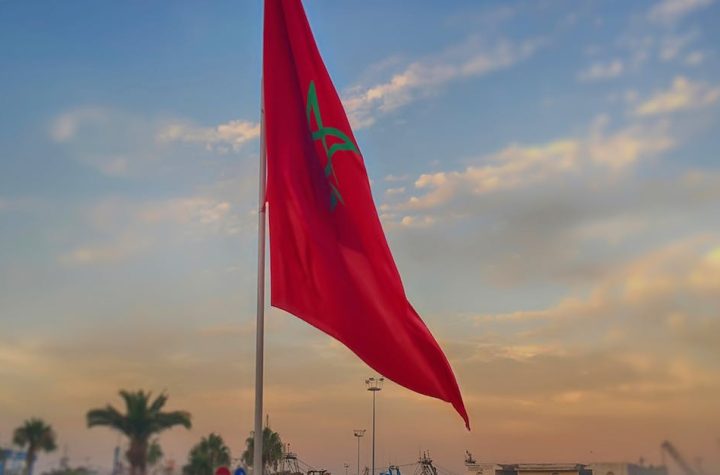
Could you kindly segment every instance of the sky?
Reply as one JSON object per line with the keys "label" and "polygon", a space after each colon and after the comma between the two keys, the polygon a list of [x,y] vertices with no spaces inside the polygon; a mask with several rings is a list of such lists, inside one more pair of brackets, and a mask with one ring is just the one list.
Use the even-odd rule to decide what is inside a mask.
{"label": "sky", "polygon": [[[720,467],[720,123],[720,2],[711,0],[411,2],[307,0],[305,7],[321,52],[350,117],[371,179],[376,204],[410,299],[444,349],[456,373],[474,428],[468,433],[450,405],[417,395],[388,381],[378,396],[377,466],[412,463],[426,449],[446,472],[463,473],[464,450],[487,462],[617,461],[661,463],[660,442],[670,439],[690,461],[701,456],[705,468]],[[182,465],[190,447],[209,432],[221,433],[237,458],[252,427],[262,2],[258,1],[68,2],[1,0],[0,15],[0,445],[10,442],[12,430],[29,417],[42,417],[53,426],[72,463],[109,469],[118,436],[105,428],[85,428],[86,410],[119,402],[119,388],[169,393],[168,409],[190,410],[194,428],[169,430],[159,438],[168,458]],[[309,464],[340,474],[357,463],[354,429],[371,427],[371,399],[363,381],[374,373],[343,346],[291,315],[272,309],[267,314],[265,408],[272,428]],[[57,464],[63,449],[40,458],[43,469]],[[361,444],[361,465],[369,465],[369,436]]]}

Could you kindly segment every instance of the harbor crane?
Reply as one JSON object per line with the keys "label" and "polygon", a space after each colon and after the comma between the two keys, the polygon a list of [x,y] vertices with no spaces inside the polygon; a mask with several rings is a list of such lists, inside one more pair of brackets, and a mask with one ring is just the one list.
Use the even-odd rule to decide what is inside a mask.
{"label": "harbor crane", "polygon": [[672,443],[666,440],[661,445],[661,449],[665,452],[667,452],[670,456],[682,470],[685,475],[701,475],[703,474],[695,470],[688,464],[684,458],[674,446]]}

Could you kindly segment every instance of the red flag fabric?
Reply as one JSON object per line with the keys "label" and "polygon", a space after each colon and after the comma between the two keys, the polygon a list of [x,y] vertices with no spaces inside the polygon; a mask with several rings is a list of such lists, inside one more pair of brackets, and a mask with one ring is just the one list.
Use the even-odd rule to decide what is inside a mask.
{"label": "red flag fabric", "polygon": [[265,0],[263,80],[264,114],[267,154],[267,186],[271,263],[271,305],[290,312],[343,343],[371,367],[389,379],[416,392],[450,402],[468,425],[469,421],[454,374],[442,350],[408,300],[378,217],[363,160],[342,105],[319,53],[300,0]]}

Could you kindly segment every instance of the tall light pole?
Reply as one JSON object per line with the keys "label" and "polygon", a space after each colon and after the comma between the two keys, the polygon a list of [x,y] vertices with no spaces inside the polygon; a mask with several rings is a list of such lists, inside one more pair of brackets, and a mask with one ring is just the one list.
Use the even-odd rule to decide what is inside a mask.
{"label": "tall light pole", "polygon": [[381,390],[383,385],[384,380],[383,376],[379,378],[371,377],[365,380],[367,390],[372,392],[373,396],[373,403],[372,426],[372,470],[370,475],[375,475],[375,421],[376,393]]}
{"label": "tall light pole", "polygon": [[353,431],[354,435],[357,439],[358,450],[357,451],[357,475],[360,475],[360,440],[364,435],[366,431],[366,429],[356,429]]}

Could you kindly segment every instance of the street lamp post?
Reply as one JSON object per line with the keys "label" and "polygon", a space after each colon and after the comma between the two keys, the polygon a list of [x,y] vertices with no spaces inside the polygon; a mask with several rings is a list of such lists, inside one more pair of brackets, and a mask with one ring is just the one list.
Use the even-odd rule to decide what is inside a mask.
{"label": "street lamp post", "polygon": [[375,415],[376,399],[376,393],[381,390],[383,385],[384,380],[383,376],[379,378],[371,377],[365,380],[367,390],[372,392],[373,396],[373,403],[372,426],[372,470],[370,475],[375,475],[375,423],[376,419]]}
{"label": "street lamp post", "polygon": [[366,429],[355,429],[354,431],[354,435],[357,439],[358,450],[357,451],[357,475],[360,475],[360,440],[364,435],[366,431]]}

